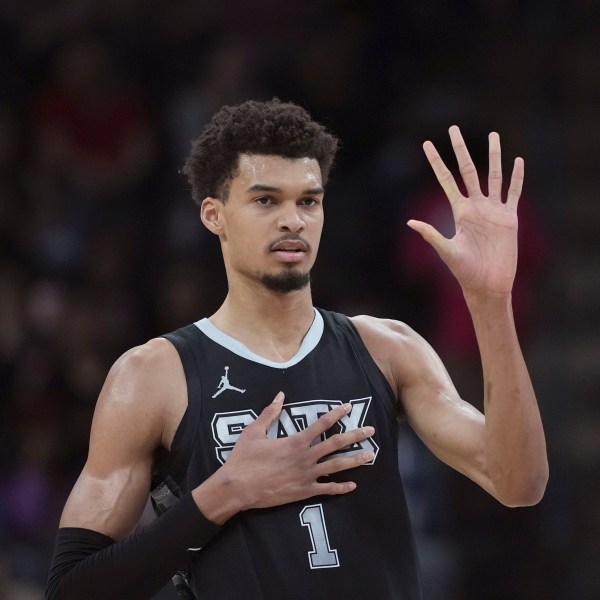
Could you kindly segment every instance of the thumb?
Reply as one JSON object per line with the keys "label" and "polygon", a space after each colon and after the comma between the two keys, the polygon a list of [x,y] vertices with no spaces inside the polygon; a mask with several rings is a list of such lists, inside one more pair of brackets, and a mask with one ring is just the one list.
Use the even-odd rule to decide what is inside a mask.
{"label": "thumb", "polygon": [[440,256],[445,253],[446,245],[448,240],[443,236],[432,226],[424,222],[412,219],[406,223],[409,227],[421,235],[423,239],[431,245],[437,252]]}
{"label": "thumb", "polygon": [[279,416],[281,412],[285,395],[281,390],[275,397],[273,401],[266,407],[263,410],[252,425],[264,434],[272,424]]}

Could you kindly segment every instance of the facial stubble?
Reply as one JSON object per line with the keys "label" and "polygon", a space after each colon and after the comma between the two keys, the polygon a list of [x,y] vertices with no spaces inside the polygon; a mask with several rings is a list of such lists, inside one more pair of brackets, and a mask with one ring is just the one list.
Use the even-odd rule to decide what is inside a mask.
{"label": "facial stubble", "polygon": [[263,274],[260,279],[261,283],[269,290],[278,293],[287,293],[300,290],[309,285],[310,281],[310,271],[306,272],[301,272],[297,270],[291,270],[276,274]]}

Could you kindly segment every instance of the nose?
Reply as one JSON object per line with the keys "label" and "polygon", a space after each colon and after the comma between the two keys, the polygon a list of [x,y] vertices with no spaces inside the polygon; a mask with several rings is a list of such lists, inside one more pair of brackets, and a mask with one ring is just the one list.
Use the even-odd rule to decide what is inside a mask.
{"label": "nose", "polygon": [[300,208],[294,202],[293,204],[287,205],[283,204],[280,209],[278,216],[277,226],[280,231],[298,233],[303,231],[306,225]]}

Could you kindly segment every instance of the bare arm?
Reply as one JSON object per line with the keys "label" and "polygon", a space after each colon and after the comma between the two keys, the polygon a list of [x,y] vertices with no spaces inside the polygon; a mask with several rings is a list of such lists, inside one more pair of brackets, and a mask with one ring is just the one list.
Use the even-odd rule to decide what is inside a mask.
{"label": "bare arm", "polygon": [[[423,338],[403,323],[363,316],[355,317],[353,321],[368,349],[396,392],[406,414],[408,422],[418,436],[439,459],[471,479],[506,506],[521,506],[534,504],[541,499],[547,478],[547,466],[543,433],[534,396],[527,389],[529,379],[509,381],[510,389],[502,386],[495,387],[493,382],[499,377],[504,380],[509,369],[515,377],[510,360],[494,361],[491,369],[484,366],[485,390],[484,394],[485,416],[471,404],[461,398],[437,353]],[[482,356],[492,357],[499,349],[482,350]],[[508,343],[517,354],[512,360],[520,362],[520,352]],[[517,373],[523,373],[518,363],[513,370]]]}
{"label": "bare arm", "polygon": [[[92,600],[111,597],[147,598],[163,586],[183,563],[187,546],[207,528],[207,524],[193,503],[186,498],[168,514],[152,523],[146,530],[132,533],[148,496],[153,453],[161,444],[165,434],[169,406],[162,398],[177,398],[181,367],[173,360],[176,354],[165,340],[155,340],[142,347],[131,350],[118,360],[111,370],[100,395],[93,420],[88,460],[65,506],[57,535],[54,556],[51,564],[46,593],[47,600],[86,598]],[[218,528],[208,523],[209,532]]]}
{"label": "bare arm", "polygon": [[517,206],[522,187],[524,168],[522,159],[516,159],[506,202],[501,199],[502,179],[499,136],[495,133],[490,134],[489,194],[485,197],[480,190],[478,176],[458,128],[451,127],[450,135],[468,196],[462,196],[451,174],[430,142],[424,144],[425,153],[451,204],[457,232],[452,239],[446,239],[430,225],[414,220],[407,223],[433,246],[461,285],[475,328],[483,367],[484,387],[484,415],[460,398],[438,356],[422,338],[400,323],[362,320],[362,335],[397,390],[412,427],[437,456],[475,481],[505,505],[514,506],[534,504],[541,499],[549,476],[544,435],[536,398],[517,338],[511,307],[511,292],[517,264]]}
{"label": "bare arm", "polygon": [[182,377],[184,373],[177,373],[178,365],[168,348],[170,344],[163,340],[155,340],[143,346],[129,351],[118,360],[109,373],[98,400],[91,429],[89,451],[85,466],[68,499],[61,518],[60,527],[80,527],[97,531],[116,540],[121,539],[130,533],[138,521],[147,499],[150,483],[153,454],[161,446],[165,419],[165,397],[182,393],[178,377],[173,377],[173,370]]}

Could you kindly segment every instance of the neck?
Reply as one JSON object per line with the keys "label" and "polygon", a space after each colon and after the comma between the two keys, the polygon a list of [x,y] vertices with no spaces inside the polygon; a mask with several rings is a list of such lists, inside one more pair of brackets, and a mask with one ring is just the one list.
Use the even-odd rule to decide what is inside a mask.
{"label": "neck", "polygon": [[298,350],[305,335],[313,322],[314,316],[310,286],[300,290],[283,294],[270,291],[262,287],[253,289],[230,289],[224,302],[218,310],[210,317],[210,321],[219,329],[245,345],[258,355],[277,361],[288,361]]}

